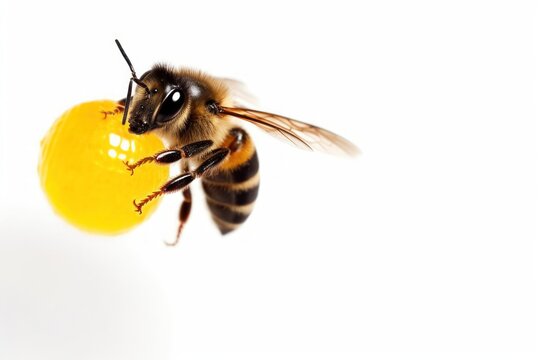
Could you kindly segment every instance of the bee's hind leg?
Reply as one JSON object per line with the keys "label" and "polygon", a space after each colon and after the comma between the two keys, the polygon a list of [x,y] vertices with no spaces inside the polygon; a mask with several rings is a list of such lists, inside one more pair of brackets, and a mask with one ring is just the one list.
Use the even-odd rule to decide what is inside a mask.
{"label": "bee's hind leg", "polygon": [[166,246],[174,246],[178,244],[182,230],[183,230],[184,226],[188,219],[191,211],[192,205],[192,198],[191,191],[189,186],[182,191],[183,197],[183,201],[180,208],[179,215],[179,224],[177,232],[175,241],[171,243],[165,242]]}

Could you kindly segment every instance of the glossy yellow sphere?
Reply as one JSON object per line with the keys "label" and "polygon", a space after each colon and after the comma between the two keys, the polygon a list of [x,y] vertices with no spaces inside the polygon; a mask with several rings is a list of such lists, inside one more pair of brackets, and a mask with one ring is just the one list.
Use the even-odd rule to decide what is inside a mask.
{"label": "glossy yellow sphere", "polygon": [[164,149],[163,143],[154,135],[134,135],[129,133],[127,125],[122,127],[122,112],[106,115],[105,112],[113,112],[117,107],[117,102],[104,100],[80,104],[67,111],[55,122],[41,142],[41,153],[38,169],[42,187],[55,211],[70,223],[81,229],[95,233],[116,234],[129,230],[147,218],[155,209],[159,202],[159,198],[145,205],[142,215],[135,212],[134,199],[139,200],[157,189],[167,181],[169,172],[168,167],[150,163],[137,168],[132,177],[123,161],[133,162],[156,153]]}

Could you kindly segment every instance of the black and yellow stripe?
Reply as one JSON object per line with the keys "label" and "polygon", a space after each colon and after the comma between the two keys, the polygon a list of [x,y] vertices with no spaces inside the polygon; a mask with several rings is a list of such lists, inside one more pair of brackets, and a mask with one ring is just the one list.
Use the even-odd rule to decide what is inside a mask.
{"label": "black and yellow stripe", "polygon": [[202,181],[208,205],[215,223],[223,234],[233,231],[247,219],[251,213],[258,194],[259,184],[259,163],[255,147],[251,139],[244,130],[235,128],[224,142],[223,146],[231,148],[231,154],[213,171],[203,177]]}

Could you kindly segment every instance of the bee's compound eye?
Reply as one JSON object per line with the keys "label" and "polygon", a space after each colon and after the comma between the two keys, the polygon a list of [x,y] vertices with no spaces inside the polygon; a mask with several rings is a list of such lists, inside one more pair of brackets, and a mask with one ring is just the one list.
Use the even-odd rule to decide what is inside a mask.
{"label": "bee's compound eye", "polygon": [[156,118],[156,121],[159,123],[170,121],[181,109],[185,101],[185,97],[180,89],[175,88],[170,91],[166,96],[160,105]]}

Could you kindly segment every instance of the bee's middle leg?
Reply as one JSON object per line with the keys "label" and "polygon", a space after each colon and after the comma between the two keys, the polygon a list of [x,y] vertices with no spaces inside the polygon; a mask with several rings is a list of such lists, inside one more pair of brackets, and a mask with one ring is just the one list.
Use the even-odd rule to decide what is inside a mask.
{"label": "bee's middle leg", "polygon": [[202,176],[205,172],[221,163],[230,153],[230,149],[226,148],[219,148],[210,152],[206,157],[206,158],[194,171],[186,172],[173,178],[166,183],[158,190],[150,194],[145,198],[138,202],[134,200],[134,204],[136,211],[142,214],[142,207],[154,199],[164,194],[182,190],[198,177]]}
{"label": "bee's middle leg", "polygon": [[140,166],[146,163],[155,162],[159,164],[171,164],[198,154],[209,148],[214,143],[210,140],[205,140],[192,143],[184,146],[179,149],[171,149],[162,151],[157,153],[152,156],[146,157],[139,160],[133,163],[126,161],[124,163],[129,171],[131,171],[131,175],[133,175],[135,169]]}

